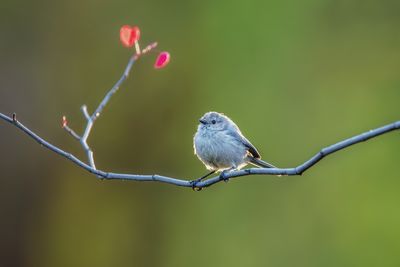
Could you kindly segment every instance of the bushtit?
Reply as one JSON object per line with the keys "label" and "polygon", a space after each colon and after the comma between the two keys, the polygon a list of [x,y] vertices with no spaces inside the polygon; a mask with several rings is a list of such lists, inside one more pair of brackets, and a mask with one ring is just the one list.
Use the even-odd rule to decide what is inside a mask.
{"label": "bushtit", "polygon": [[225,115],[217,112],[207,112],[202,116],[196,133],[194,137],[194,152],[210,172],[206,175],[192,182],[196,183],[216,172],[222,172],[222,179],[225,171],[229,171],[239,169],[249,164],[265,168],[276,168],[273,165],[261,160],[261,156],[255,147],[245,138],[236,124],[229,118]]}

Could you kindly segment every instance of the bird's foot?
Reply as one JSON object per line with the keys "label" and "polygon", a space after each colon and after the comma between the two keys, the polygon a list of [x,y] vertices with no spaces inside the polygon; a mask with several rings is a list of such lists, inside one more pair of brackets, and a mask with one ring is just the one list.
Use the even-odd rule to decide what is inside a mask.
{"label": "bird's foot", "polygon": [[229,170],[226,170],[222,171],[219,177],[220,177],[220,180],[221,178],[224,182],[228,182],[229,181],[229,177],[227,177],[227,172],[228,174]]}
{"label": "bird's foot", "polygon": [[215,173],[215,170],[213,170],[208,173],[197,179],[190,181],[191,186],[194,191],[199,191],[203,188],[201,187],[197,187],[197,184],[212,174]]}
{"label": "bird's foot", "polygon": [[188,183],[190,183],[193,191],[201,191],[202,189],[202,187],[197,187],[197,184],[202,181],[203,178],[202,177],[194,180],[192,180]]}

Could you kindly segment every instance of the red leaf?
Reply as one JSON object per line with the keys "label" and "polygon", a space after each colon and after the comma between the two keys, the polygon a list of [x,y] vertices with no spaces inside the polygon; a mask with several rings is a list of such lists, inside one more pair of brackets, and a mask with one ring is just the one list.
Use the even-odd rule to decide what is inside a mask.
{"label": "red leaf", "polygon": [[120,40],[122,44],[126,47],[130,47],[134,46],[135,42],[137,42],[140,38],[140,31],[138,27],[137,26],[133,26],[125,25],[121,27],[120,32]]}
{"label": "red leaf", "polygon": [[170,54],[168,52],[164,51],[159,54],[154,65],[154,68],[159,69],[164,67],[169,63],[170,59]]}

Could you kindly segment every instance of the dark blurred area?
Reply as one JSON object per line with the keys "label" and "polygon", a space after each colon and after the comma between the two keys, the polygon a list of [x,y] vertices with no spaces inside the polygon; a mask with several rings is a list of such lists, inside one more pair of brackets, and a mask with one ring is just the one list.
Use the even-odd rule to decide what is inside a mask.
{"label": "dark blurred area", "polygon": [[[156,54],[146,56],[134,65],[131,76],[112,99],[95,125],[89,140],[98,168],[107,171],[146,174],[156,173],[186,179],[195,179],[207,171],[193,153],[192,140],[200,115],[211,110],[223,112],[232,118],[260,151],[264,159],[280,167],[293,167],[305,161],[321,148],[351,136],[400,119],[400,77],[400,1],[319,0],[293,1],[81,1],[6,1],[0,4],[0,112],[7,114],[17,113],[18,119],[48,141],[86,160],[80,145],[61,129],[61,116],[66,115],[72,128],[81,132],[85,124],[79,107],[85,103],[92,112],[106,93],[121,75],[131,53],[119,43],[119,27],[127,23],[141,27],[141,45],[158,40],[160,49],[171,52],[171,63],[163,70],[153,70]],[[332,155],[299,177],[252,176],[221,183],[200,192],[164,184],[121,181],[102,181],[57,155],[45,149],[6,122],[0,121],[0,266],[252,266],[400,266],[400,228],[399,133],[391,133]]]}

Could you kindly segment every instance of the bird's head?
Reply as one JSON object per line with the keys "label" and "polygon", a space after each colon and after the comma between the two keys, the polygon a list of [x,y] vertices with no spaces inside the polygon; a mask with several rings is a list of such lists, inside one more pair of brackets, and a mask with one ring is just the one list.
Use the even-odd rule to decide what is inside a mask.
{"label": "bird's head", "polygon": [[218,131],[223,130],[228,128],[232,122],[228,117],[221,113],[215,112],[206,112],[199,120],[200,124],[199,126],[200,128],[209,130]]}

